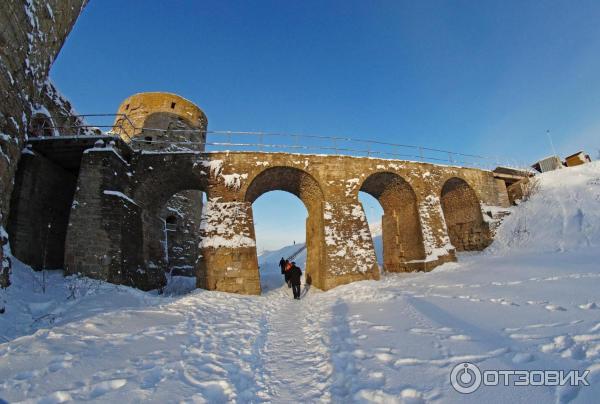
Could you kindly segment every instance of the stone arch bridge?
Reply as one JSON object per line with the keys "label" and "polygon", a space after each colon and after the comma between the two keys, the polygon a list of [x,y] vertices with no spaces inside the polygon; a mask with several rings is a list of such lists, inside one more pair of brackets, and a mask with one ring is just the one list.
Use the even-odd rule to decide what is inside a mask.
{"label": "stone arch bridge", "polygon": [[487,207],[506,205],[506,188],[489,171],[412,162],[357,157],[248,152],[133,152],[113,143],[101,147],[97,141],[95,146],[83,151],[65,236],[64,263],[66,273],[76,273],[146,289],[156,288],[164,284],[164,223],[158,213],[172,195],[185,190],[199,190],[207,193],[199,240],[200,256],[195,265],[198,286],[207,289],[250,294],[261,293],[252,210],[252,203],[264,193],[276,190],[287,191],[298,197],[306,206],[307,274],[313,285],[324,290],[357,280],[378,279],[379,272],[372,239],[358,192],[363,190],[378,199],[385,211],[382,220],[385,272],[429,270],[442,263],[455,260],[455,250],[481,250],[492,241]]}

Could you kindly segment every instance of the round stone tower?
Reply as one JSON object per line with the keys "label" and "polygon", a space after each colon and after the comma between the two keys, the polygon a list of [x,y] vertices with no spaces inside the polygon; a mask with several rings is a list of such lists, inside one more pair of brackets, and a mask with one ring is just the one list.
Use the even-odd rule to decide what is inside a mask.
{"label": "round stone tower", "polygon": [[[206,139],[207,117],[201,109],[190,101],[172,93],[160,92],[148,92],[133,95],[124,100],[119,107],[112,130],[137,150],[164,151],[204,151]],[[154,223],[159,226],[158,233],[164,234],[164,256],[162,262],[156,263],[174,275],[193,276],[195,263],[199,258],[198,246],[200,234],[200,223],[202,212],[203,192],[197,190],[183,190],[173,195],[159,213],[159,220]]]}
{"label": "round stone tower", "polygon": [[191,102],[175,94],[163,92],[147,92],[133,95],[124,100],[119,107],[113,128],[116,133],[127,142],[131,142],[133,147],[148,150],[174,151],[185,149],[190,149],[203,151],[206,139],[207,117],[201,109]]}

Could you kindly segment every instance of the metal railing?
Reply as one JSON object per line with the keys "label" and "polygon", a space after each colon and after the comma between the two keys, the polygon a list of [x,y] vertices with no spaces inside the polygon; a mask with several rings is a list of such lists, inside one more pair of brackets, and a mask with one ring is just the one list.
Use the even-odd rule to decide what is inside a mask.
{"label": "metal railing", "polygon": [[528,164],[509,158],[493,157],[421,146],[378,141],[348,137],[296,134],[268,132],[228,131],[210,130],[206,131],[180,130],[167,130],[152,128],[143,128],[144,133],[170,133],[185,132],[191,134],[195,132],[206,138],[206,142],[178,141],[158,139],[149,140],[137,137],[132,140],[132,145],[136,145],[141,148],[150,146],[155,149],[189,150],[194,151],[204,147],[206,151],[233,151],[278,152],[305,154],[320,154],[416,161],[489,169],[493,169],[499,165],[523,169],[527,168]]}
{"label": "metal railing", "polygon": [[[136,134],[135,126],[126,114],[86,114],[66,116],[60,116],[41,114],[51,120],[51,124],[45,127],[52,130],[62,136],[68,135],[71,136],[83,136],[88,135],[111,134],[127,138],[130,142]],[[114,123],[108,124],[89,124],[85,122],[90,118],[109,118],[113,118]],[[125,127],[125,123],[129,125],[129,130]],[[63,122],[58,124],[55,122]]]}
{"label": "metal railing", "polygon": [[[378,141],[352,137],[253,131],[230,131],[218,130],[137,128],[126,114],[85,114],[76,116],[82,120],[75,125],[66,125],[53,127],[61,134],[64,132],[90,134],[100,131],[104,134],[112,134],[122,137],[135,149],[180,152],[216,151],[276,152],[305,154],[320,154],[416,161],[488,169],[500,166],[529,170],[529,165],[512,158],[493,157],[415,145]],[[91,125],[86,123],[87,118],[105,118],[114,117],[114,124]],[[196,142],[180,138],[197,138]],[[172,141],[169,137],[177,139]]]}

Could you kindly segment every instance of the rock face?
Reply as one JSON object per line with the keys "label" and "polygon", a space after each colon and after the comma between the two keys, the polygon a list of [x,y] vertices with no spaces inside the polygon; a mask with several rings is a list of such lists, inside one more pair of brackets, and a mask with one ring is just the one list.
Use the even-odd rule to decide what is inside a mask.
{"label": "rock face", "polygon": [[87,2],[86,0],[5,0],[0,7],[0,83],[0,171],[0,231],[7,224],[14,179],[24,141],[32,131],[33,118],[38,118],[39,123],[45,125],[45,130],[38,128],[35,133],[54,134],[53,126],[77,126],[78,119],[74,117],[70,105],[56,90],[48,80],[49,69],[72,27]]}

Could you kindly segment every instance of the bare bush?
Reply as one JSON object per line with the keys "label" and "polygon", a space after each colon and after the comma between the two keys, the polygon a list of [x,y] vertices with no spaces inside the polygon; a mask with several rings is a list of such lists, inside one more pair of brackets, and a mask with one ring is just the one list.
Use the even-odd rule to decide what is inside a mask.
{"label": "bare bush", "polygon": [[523,181],[522,188],[522,196],[521,201],[524,202],[529,200],[530,198],[538,193],[540,189],[540,182],[539,178],[534,176],[535,177],[530,177]]}

